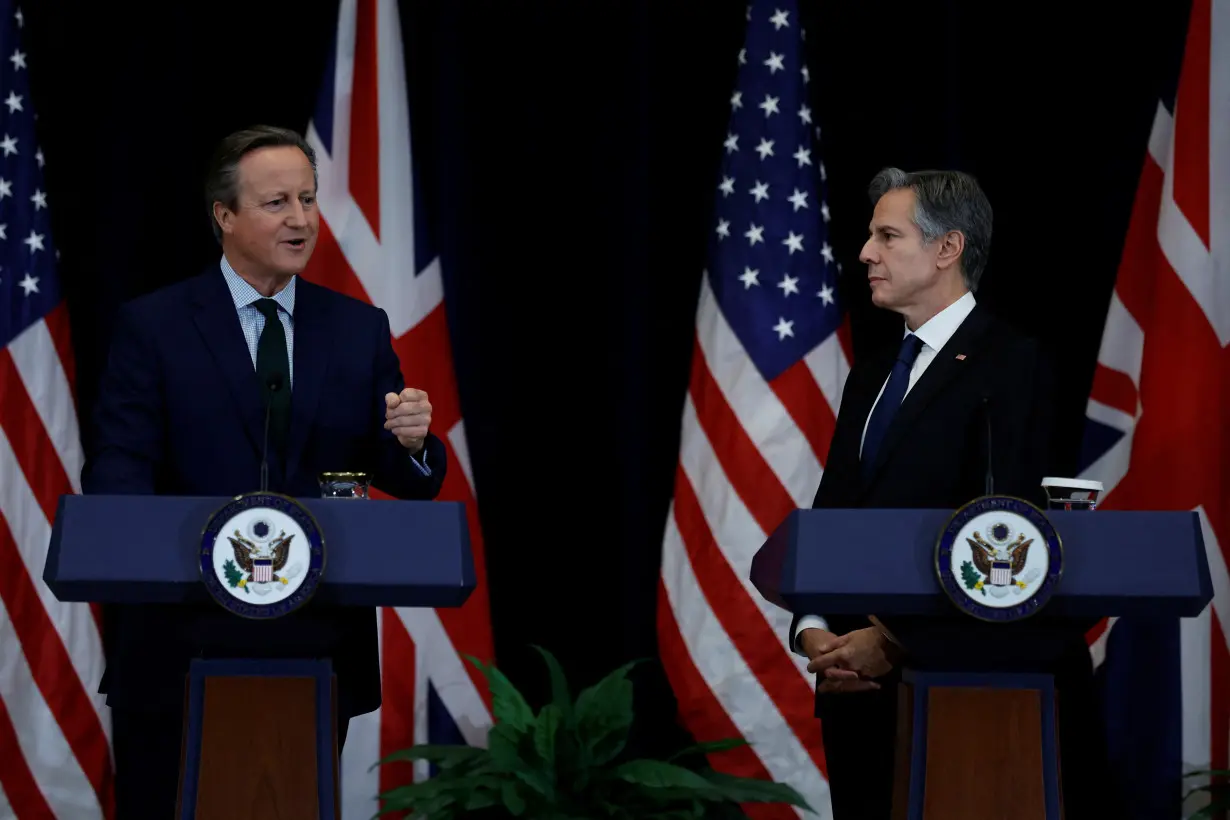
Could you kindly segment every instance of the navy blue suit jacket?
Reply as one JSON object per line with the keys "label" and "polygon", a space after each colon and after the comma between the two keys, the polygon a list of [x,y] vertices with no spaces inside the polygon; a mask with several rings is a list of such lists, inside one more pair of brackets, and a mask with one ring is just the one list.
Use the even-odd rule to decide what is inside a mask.
{"label": "navy blue suit jacket", "polygon": [[[162,494],[227,497],[259,489],[266,395],[257,377],[232,298],[218,266],[131,302],[120,310],[93,419],[94,437],[82,476],[83,492],[91,494]],[[269,490],[293,496],[319,497],[318,474],[329,471],[366,471],[376,488],[402,499],[432,499],[438,494],[448,466],[443,442],[430,435],[421,455],[432,473],[424,476],[392,434],[384,429],[385,395],[405,387],[385,311],[301,279],[297,281],[294,317],[294,378],[285,464],[270,456]],[[380,680],[375,609],[307,605],[291,615],[264,623],[241,619],[211,602],[170,606],[109,606],[104,608],[105,671],[100,690],[115,707],[182,707],[184,676],[193,657],[279,656],[331,658],[338,677],[338,704],[341,718],[372,711],[380,706]]]}

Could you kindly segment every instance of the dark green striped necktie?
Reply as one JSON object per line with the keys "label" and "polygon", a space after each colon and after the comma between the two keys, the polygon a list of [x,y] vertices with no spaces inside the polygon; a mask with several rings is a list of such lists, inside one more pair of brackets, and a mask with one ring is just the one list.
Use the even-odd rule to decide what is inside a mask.
{"label": "dark green striped necktie", "polygon": [[261,385],[262,409],[265,401],[269,402],[269,434],[270,448],[284,458],[287,433],[289,428],[291,392],[289,365],[285,332],[278,315],[278,305],[273,299],[263,298],[253,304],[265,318],[265,323],[257,344],[256,371]]}

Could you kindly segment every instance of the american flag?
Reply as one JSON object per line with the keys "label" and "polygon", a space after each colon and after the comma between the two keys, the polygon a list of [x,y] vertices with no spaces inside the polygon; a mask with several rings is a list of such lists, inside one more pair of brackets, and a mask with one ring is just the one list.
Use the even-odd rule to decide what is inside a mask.
{"label": "american flag", "polygon": [[[1181,725],[1179,759],[1160,763],[1199,769],[1230,766],[1230,483],[1230,351],[1230,85],[1230,0],[1193,0],[1177,93],[1158,102],[1103,336],[1088,404],[1083,477],[1100,479],[1105,487],[1103,507],[1110,509],[1174,509],[1199,511],[1214,590],[1213,601],[1200,617],[1180,622],[1176,659],[1181,675],[1172,694],[1159,680],[1141,680],[1139,662],[1145,660],[1165,675],[1171,666],[1159,655],[1157,626],[1127,620],[1103,624],[1093,647],[1095,661],[1114,664],[1116,651],[1138,659],[1125,676],[1107,677],[1110,698],[1131,697],[1114,687],[1146,686],[1152,695],[1151,714]],[[1157,748],[1116,749],[1120,761],[1158,755]],[[1173,796],[1176,770],[1160,789]],[[1123,743],[1142,746],[1142,736],[1126,735]],[[1157,775],[1146,766],[1136,767],[1143,778]]]}
{"label": "american flag", "polygon": [[45,159],[36,142],[34,102],[30,94],[28,55],[22,45],[23,18],[19,6],[0,1],[0,180],[0,817],[110,818],[114,813],[109,713],[97,688],[104,668],[98,611],[86,605],[59,603],[41,579],[59,495],[78,492],[82,457],[74,392],[74,368],[68,317],[58,276],[44,173]]}
{"label": "american flag", "polygon": [[352,719],[341,761],[344,820],[367,820],[374,814],[376,794],[429,775],[427,766],[403,764],[368,770],[379,758],[393,751],[422,742],[484,744],[491,721],[491,698],[482,675],[461,657],[468,654],[490,663],[493,653],[482,541],[446,320],[440,259],[425,228],[412,159],[409,104],[403,58],[402,31],[396,0],[341,0],[335,43],[307,136],[318,156],[321,227],[316,250],[304,276],[386,310],[407,385],[427,390],[433,406],[433,431],[444,440],[451,461],[440,499],[466,503],[478,584],[465,606],[458,609],[382,609],[379,615],[383,705],[377,712]]}
{"label": "american flag", "polygon": [[[658,630],[662,662],[677,698],[681,721],[698,742],[740,736],[754,745],[715,755],[710,762],[721,771],[789,783],[823,816],[831,816],[819,723],[814,716],[814,676],[806,672],[806,661],[788,647],[791,615],[764,600],[749,582],[754,553],[792,509],[810,506],[821,477],[848,368],[848,356],[838,335],[844,318],[836,297],[838,268],[830,245],[819,127],[808,101],[809,76],[798,9],[793,2],[755,0],[749,7],[721,169],[714,193],[716,204],[698,307],[691,378],[683,413],[680,457],[664,541],[659,590]],[[796,817],[796,809],[780,805],[747,807],[755,818]]]}

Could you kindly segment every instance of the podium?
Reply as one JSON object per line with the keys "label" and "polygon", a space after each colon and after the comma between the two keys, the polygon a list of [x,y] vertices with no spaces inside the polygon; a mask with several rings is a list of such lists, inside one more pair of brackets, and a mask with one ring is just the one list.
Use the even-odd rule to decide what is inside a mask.
{"label": "podium", "polygon": [[[1195,512],[1107,511],[1048,511],[1045,515],[1062,541],[1063,575],[1042,609],[1021,620],[987,624],[959,611],[940,584],[936,558],[937,541],[954,513],[947,509],[802,509],[793,511],[758,551],[752,565],[752,583],[768,601],[795,613],[876,616],[909,654],[898,691],[898,719],[893,820],[951,820],[985,816],[990,805],[1003,820],[1059,820],[1063,818],[1056,729],[1057,693],[1047,667],[1067,638],[1109,616],[1196,617],[1212,599],[1212,587],[1199,520]],[[979,652],[969,653],[954,638],[972,635]],[[985,732],[988,713],[1004,731]]]}
{"label": "podium", "polygon": [[[328,658],[220,658],[193,660],[188,674],[177,820],[241,820],[272,817],[340,820],[334,678]],[[208,605],[225,614],[202,585],[199,557],[203,531],[212,515],[232,499],[172,496],[65,496],[59,501],[43,578],[58,600],[69,602]],[[355,606],[458,607],[466,601],[476,584],[464,504],[448,502],[297,498],[316,521],[326,546],[327,561],[311,606]],[[261,704],[277,703],[276,719],[263,718]]]}

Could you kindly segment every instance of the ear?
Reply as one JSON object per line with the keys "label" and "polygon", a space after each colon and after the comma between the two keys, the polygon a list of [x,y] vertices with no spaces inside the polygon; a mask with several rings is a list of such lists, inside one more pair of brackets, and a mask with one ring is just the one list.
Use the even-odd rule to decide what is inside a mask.
{"label": "ear", "polygon": [[965,238],[962,232],[953,230],[946,233],[940,240],[940,244],[936,262],[937,267],[942,270],[949,269],[957,263],[964,250]]}
{"label": "ear", "polygon": [[224,234],[228,234],[232,232],[233,226],[234,213],[221,202],[215,201],[213,204],[213,217]]}

